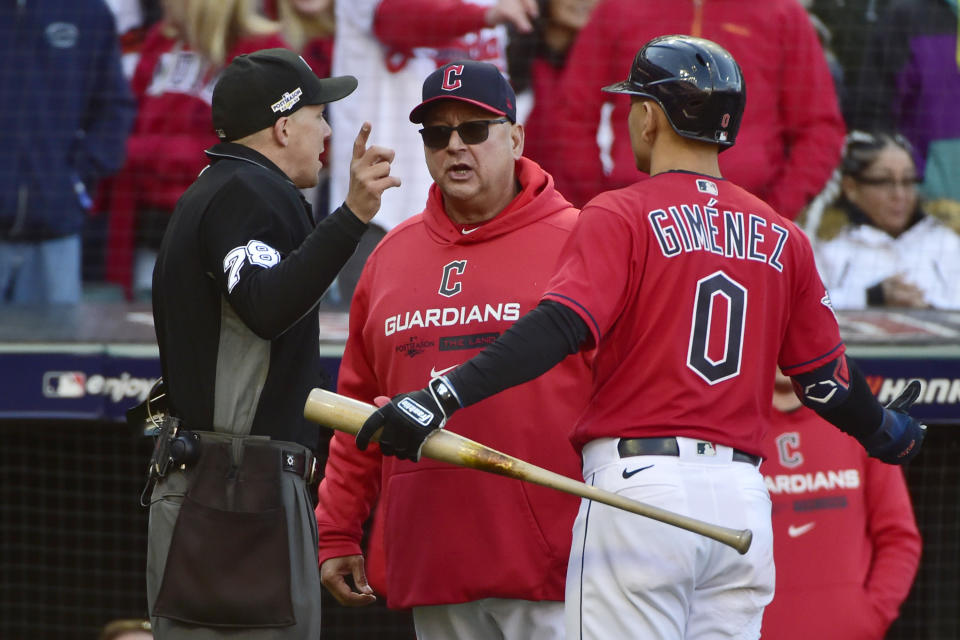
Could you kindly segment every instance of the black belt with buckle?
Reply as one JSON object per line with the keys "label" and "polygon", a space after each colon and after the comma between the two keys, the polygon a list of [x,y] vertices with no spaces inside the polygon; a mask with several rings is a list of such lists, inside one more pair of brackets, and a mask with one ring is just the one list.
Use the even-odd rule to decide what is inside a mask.
{"label": "black belt with buckle", "polygon": [[282,467],[283,471],[290,472],[302,477],[307,484],[311,484],[316,479],[318,468],[318,461],[315,456],[308,454],[282,450]]}
{"label": "black belt with buckle", "polygon": [[[679,446],[676,437],[655,437],[651,438],[620,438],[617,448],[620,458],[635,456],[646,455],[679,456]],[[735,449],[733,449],[732,461],[745,462],[756,466],[761,462],[761,457]]]}

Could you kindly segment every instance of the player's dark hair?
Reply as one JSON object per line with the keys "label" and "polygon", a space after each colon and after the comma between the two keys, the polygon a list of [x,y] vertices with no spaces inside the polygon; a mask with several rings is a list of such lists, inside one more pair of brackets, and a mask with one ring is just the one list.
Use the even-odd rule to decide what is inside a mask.
{"label": "player's dark hair", "polygon": [[907,139],[898,133],[876,132],[868,132],[856,130],[849,133],[846,137],[841,165],[841,173],[855,178],[863,175],[864,171],[874,162],[881,151],[888,146],[892,145],[902,148],[913,158],[913,148]]}

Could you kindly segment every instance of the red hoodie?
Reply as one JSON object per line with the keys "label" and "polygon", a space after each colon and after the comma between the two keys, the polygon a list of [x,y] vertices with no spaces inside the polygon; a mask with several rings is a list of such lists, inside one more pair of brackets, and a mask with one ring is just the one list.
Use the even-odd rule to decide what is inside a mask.
{"label": "red hoodie", "polygon": [[[395,227],[370,255],[355,293],[350,313],[350,331],[339,375],[339,393],[372,403],[376,396],[389,396],[425,385],[434,376],[467,360],[537,304],[578,213],[553,187],[553,179],[531,160],[521,159],[517,165],[522,192],[500,215],[466,234],[446,216],[438,186],[431,187],[426,210]],[[564,493],[478,471],[423,459],[418,464],[381,455],[376,445],[360,453],[351,437],[337,432],[331,442],[325,477],[318,490],[319,560],[360,553],[362,526],[380,495],[373,539],[384,543],[371,548],[367,566],[385,562],[388,605],[395,608],[468,602],[488,597],[563,601],[566,566],[578,499]],[[588,356],[576,354],[542,376],[456,413],[445,428],[572,478],[581,478],[580,462],[567,437],[590,392]],[[382,592],[373,569],[367,573],[375,587]]]}
{"label": "red hoodie", "polygon": [[[742,68],[746,84],[746,110],[735,146],[719,155],[722,175],[770,204],[778,213],[792,219],[823,187],[840,159],[845,129],[825,55],[803,7],[795,0],[682,0],[660,3],[648,0],[611,0],[599,3],[570,51],[560,90],[561,127],[556,133],[562,147],[562,170],[554,173],[559,189],[579,206],[601,191],[627,186],[644,176],[635,167],[627,125],[629,97],[603,93],[600,88],[626,79],[635,55],[646,42],[660,35],[687,34],[715,41],[730,52]],[[601,108],[606,101],[614,104],[611,120],[614,138],[611,153],[613,167],[609,176],[603,173],[596,140]]]}
{"label": "red hoodie", "polygon": [[841,432],[805,407],[789,412],[772,411],[773,424],[766,437],[762,469],[772,501],[776,582],[776,593],[763,618],[763,636],[778,640],[804,640],[836,638],[846,640],[880,640],[896,616],[910,589],[919,564],[921,541],[901,469],[868,457],[857,441]]}
{"label": "red hoodie", "polygon": [[[138,114],[127,144],[126,164],[110,185],[108,208],[110,215],[107,244],[107,281],[130,287],[133,244],[137,210],[151,208],[172,213],[177,201],[208,162],[203,151],[219,142],[213,131],[211,116],[212,92],[220,71],[178,39],[168,37],[163,32],[163,23],[151,27],[141,50],[141,54],[131,85],[138,103]],[[268,48],[286,46],[280,36],[276,34],[239,39],[227,55],[228,62],[238,55]]]}

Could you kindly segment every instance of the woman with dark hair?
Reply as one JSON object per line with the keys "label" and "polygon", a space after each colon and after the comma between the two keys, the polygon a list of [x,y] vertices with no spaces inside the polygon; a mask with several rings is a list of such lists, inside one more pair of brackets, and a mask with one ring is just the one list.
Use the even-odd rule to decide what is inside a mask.
{"label": "woman with dark hair", "polygon": [[825,215],[815,244],[818,266],[835,308],[863,308],[869,306],[921,308],[960,308],[960,236],[941,221],[925,212],[917,188],[918,178],[909,143],[900,135],[854,131],[847,138],[841,168],[841,192],[835,204],[844,221],[839,231],[830,232],[830,214]]}

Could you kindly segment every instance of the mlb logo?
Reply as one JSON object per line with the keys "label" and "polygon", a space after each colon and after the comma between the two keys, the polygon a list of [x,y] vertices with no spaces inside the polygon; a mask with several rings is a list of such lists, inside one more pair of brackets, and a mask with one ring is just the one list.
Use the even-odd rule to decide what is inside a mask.
{"label": "mlb logo", "polygon": [[702,179],[698,179],[696,182],[698,191],[704,193],[714,196],[718,196],[718,189],[717,184],[709,180]]}
{"label": "mlb logo", "polygon": [[713,443],[709,442],[701,441],[696,442],[697,448],[697,456],[716,456],[716,451]]}
{"label": "mlb logo", "polygon": [[43,380],[43,393],[44,397],[55,398],[79,398],[85,396],[86,388],[86,375],[82,372],[60,372],[52,371],[44,373]]}

